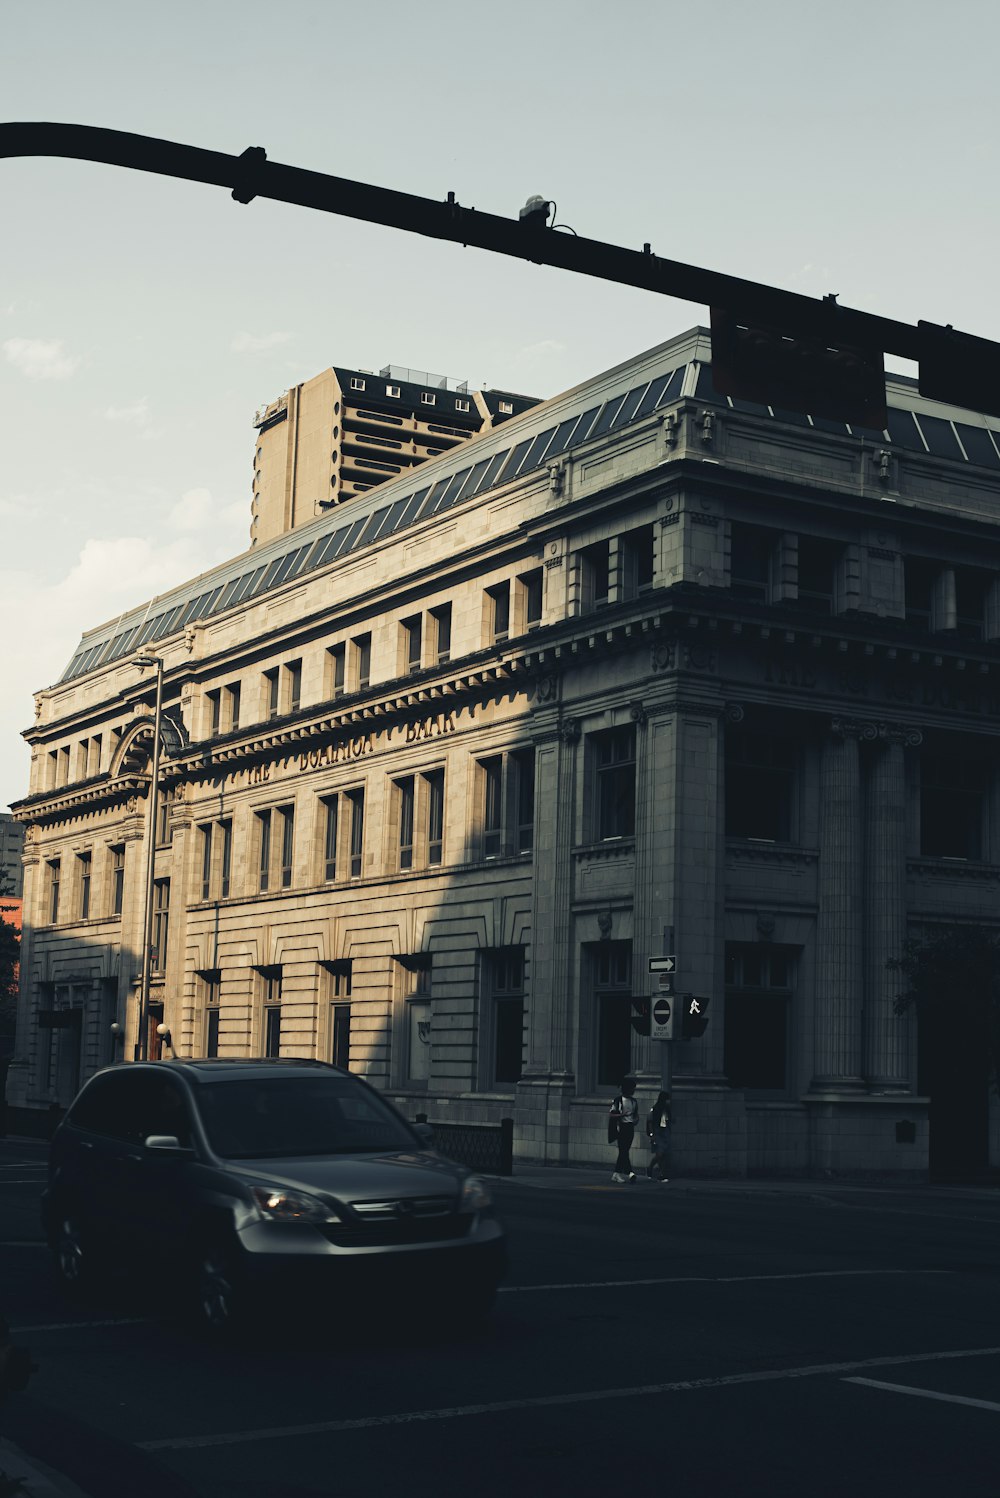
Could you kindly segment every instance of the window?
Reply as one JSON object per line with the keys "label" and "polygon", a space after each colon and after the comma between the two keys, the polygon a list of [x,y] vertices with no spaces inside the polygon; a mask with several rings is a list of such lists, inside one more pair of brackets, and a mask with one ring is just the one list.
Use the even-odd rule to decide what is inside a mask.
{"label": "window", "polygon": [[355,655],[355,666],[357,678],[357,690],[364,690],[370,685],[371,667],[371,633],[366,633],[352,639]]}
{"label": "window", "polygon": [[329,1059],[335,1065],[345,1070],[350,1070],[351,999],[352,987],[352,964],[349,959],[326,964],[332,980],[332,1001],[330,1006]]}
{"label": "window", "polygon": [[360,788],[347,793],[351,804],[350,851],[350,878],[361,877],[363,870],[364,822],[365,794],[364,789]]}
{"label": "window", "polygon": [[929,751],[922,756],[920,768],[920,851],[924,856],[976,861],[984,857],[984,820],[989,773],[985,763],[971,756],[958,753],[938,754]]}
{"label": "window", "polygon": [[543,605],[543,569],[536,568],[518,577],[518,607],[523,632],[533,630],[541,625]]}
{"label": "window", "polygon": [[981,640],[984,635],[986,596],[992,579],[990,573],[970,568],[955,568],[956,621],[956,632],[962,639]]}
{"label": "window", "polygon": [[162,790],[158,792],[157,803],[156,832],[155,841],[157,846],[162,846],[171,842],[172,838],[171,811],[171,801],[169,792]]}
{"label": "window", "polygon": [[460,398],[456,398],[455,405],[455,410],[462,412],[470,412],[470,402],[468,399]]}
{"label": "window", "polygon": [[90,913],[92,855],[89,851],[78,855],[80,886],[80,907],[79,914],[81,920],[88,920]]}
{"label": "window", "polygon": [[221,980],[221,972],[217,970],[207,970],[200,973],[205,1016],[204,1043],[204,1053],[207,1058],[216,1058],[219,1053],[219,1031]]}
{"label": "window", "polygon": [[509,1086],[517,1083],[522,1074],[524,1031],[524,948],[518,947],[483,954],[484,995],[488,1006],[488,1039],[491,1063],[484,1081],[487,1086]]}
{"label": "window", "polygon": [[151,964],[152,971],[160,973],[164,971],[166,965],[169,922],[169,905],[170,883],[169,879],[154,880],[154,901]]}
{"label": "window", "polygon": [[839,544],[800,534],[798,541],[798,607],[809,612],[830,614],[835,611],[837,569],[843,549]]}
{"label": "window", "polygon": [[784,1092],[788,1085],[788,1030],[795,952],[791,949],[758,944],[743,946],[727,943],[725,957],[724,1069],[732,1087]]}
{"label": "window", "polygon": [[422,650],[422,620],[420,615],[416,615],[402,621],[401,625],[403,640],[403,667],[404,673],[412,674],[421,670]]}
{"label": "window", "polygon": [[414,780],[412,776],[407,776],[395,782],[399,811],[399,835],[398,866],[400,870],[410,869],[413,865],[414,813]]}
{"label": "window", "polygon": [[510,582],[506,581],[486,590],[489,613],[489,636],[492,643],[507,641],[510,631]]}
{"label": "window", "polygon": [[324,848],[323,856],[324,880],[329,881],[335,880],[337,876],[338,810],[340,798],[335,795],[324,799],[321,803],[323,810]]}
{"label": "window", "polygon": [[210,722],[209,727],[209,733],[212,738],[218,736],[221,730],[221,690],[212,690],[205,695],[209,709]]}
{"label": "window", "polygon": [[610,543],[605,541],[587,548],[580,553],[580,563],[581,607],[586,611],[607,605],[610,597]]}
{"label": "window", "polygon": [[733,522],[731,526],[730,581],[731,591],[738,596],[762,603],[769,603],[771,595],[771,567],[777,539],[775,533],[759,527]]}
{"label": "window", "polygon": [[635,728],[628,726],[593,735],[596,772],[596,819],[598,840],[605,841],[633,835],[635,826]]}
{"label": "window", "polygon": [[921,632],[930,632],[932,625],[934,586],[941,569],[938,563],[923,558],[905,557],[904,563],[905,620],[908,626]]}
{"label": "window", "polygon": [[426,1086],[431,1074],[431,984],[432,972],[429,958],[421,956],[405,959],[401,965],[404,989],[406,1081]]}
{"label": "window", "polygon": [[429,771],[424,777],[427,789],[427,825],[428,829],[427,856],[427,865],[438,865],[442,863],[443,847],[444,796],[444,769]]}
{"label": "window", "polygon": [[200,828],[202,855],[201,900],[209,900],[211,891],[212,845],[213,829],[212,824],[204,824]]}
{"label": "window", "polygon": [[271,824],[272,816],[271,809],[256,813],[258,861],[258,889],[262,892],[266,892],[269,887],[271,843]]}
{"label": "window", "polygon": [[499,403],[499,413],[508,415],[513,414],[513,404],[508,401],[501,400]]}
{"label": "window", "polygon": [[364,391],[366,387],[366,383],[364,379],[357,376],[352,376],[350,382],[350,389],[356,391]]}
{"label": "window", "polygon": [[60,773],[59,784],[62,786],[68,785],[70,778],[70,746],[65,746],[59,750],[60,760]]}
{"label": "window", "polygon": [[294,858],[294,830],[295,812],[293,804],[278,808],[278,814],[281,820],[281,854],[280,883],[282,888],[288,888],[292,885]]}
{"label": "window", "polygon": [[436,405],[436,397],[434,394],[423,392],[421,395],[421,404],[432,406]]}
{"label": "window", "polygon": [[228,819],[219,823],[222,844],[221,857],[220,897],[224,899],[229,897],[231,884],[232,843],[232,821]]}
{"label": "window", "polygon": [[125,845],[118,845],[110,849],[112,863],[111,874],[111,914],[118,915],[122,914],[125,869]]}
{"label": "window", "polygon": [[400,386],[390,384],[386,386],[386,396],[392,398],[400,398]]}
{"label": "window", "polygon": [[346,687],[346,648],[343,643],[330,648],[327,652],[328,662],[328,697],[335,699],[344,694]]}
{"label": "window", "polygon": [[61,860],[57,859],[48,862],[49,899],[48,898],[49,918],[50,923],[56,923],[59,918],[59,897],[61,874]]}
{"label": "window", "polygon": [[275,668],[263,673],[263,685],[264,715],[267,720],[271,720],[279,715],[279,670]]}
{"label": "window", "polygon": [[599,942],[589,949],[590,971],[594,997],[594,1011],[596,1031],[595,1081],[599,1087],[617,1087],[632,1068],[632,1047],[631,942]]}
{"label": "window", "polygon": [[260,970],[263,981],[263,1050],[266,1058],[276,1058],[280,1056],[282,982],[282,970],[280,966],[269,966]]}
{"label": "window", "polygon": [[302,663],[300,659],[288,663],[285,667],[288,706],[287,711],[293,712],[299,710],[301,703],[302,673]]}
{"label": "window", "polygon": [[740,727],[727,728],[725,743],[725,836],[771,842],[786,842],[791,839],[796,757],[795,747],[783,738],[780,732],[768,733]]}
{"label": "window", "polygon": [[240,722],[241,694],[241,684],[237,682],[232,684],[225,689],[226,694],[229,718],[228,726],[230,731],[238,730]]}
{"label": "window", "polygon": [[628,533],[622,538],[621,547],[622,577],[622,596],[627,599],[634,598],[652,589],[654,578],[654,528],[650,525]]}
{"label": "window", "polygon": [[482,803],[481,856],[486,859],[531,851],[533,845],[535,756],[533,748],[525,748],[479,760]]}
{"label": "window", "polygon": [[451,651],[452,603],[448,603],[431,610],[431,616],[434,621],[436,659],[438,664],[449,662]]}

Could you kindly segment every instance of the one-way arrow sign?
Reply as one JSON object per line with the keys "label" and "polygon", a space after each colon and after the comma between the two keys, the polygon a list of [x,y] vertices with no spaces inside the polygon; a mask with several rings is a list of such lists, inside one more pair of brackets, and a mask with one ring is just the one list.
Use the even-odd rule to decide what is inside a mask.
{"label": "one-way arrow sign", "polygon": [[674,955],[663,955],[665,956],[651,957],[649,960],[649,973],[674,973],[676,965],[676,960]]}

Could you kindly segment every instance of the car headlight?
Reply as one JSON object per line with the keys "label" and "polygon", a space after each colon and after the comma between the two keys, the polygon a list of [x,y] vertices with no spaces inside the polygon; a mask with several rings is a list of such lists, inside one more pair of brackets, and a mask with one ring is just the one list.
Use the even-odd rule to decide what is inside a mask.
{"label": "car headlight", "polygon": [[252,1198],[258,1210],[266,1219],[276,1221],[301,1221],[317,1223],[336,1223],[342,1221],[336,1212],[325,1203],[309,1195],[280,1186],[264,1186],[248,1182]]}
{"label": "car headlight", "polygon": [[462,1186],[459,1202],[459,1211],[479,1211],[488,1208],[492,1205],[492,1200],[489,1190],[483,1181],[474,1175],[465,1179]]}

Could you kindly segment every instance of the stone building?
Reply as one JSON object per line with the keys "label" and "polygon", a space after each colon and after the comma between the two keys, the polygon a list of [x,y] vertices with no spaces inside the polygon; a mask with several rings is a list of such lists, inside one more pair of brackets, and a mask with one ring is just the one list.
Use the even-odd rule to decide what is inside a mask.
{"label": "stone building", "polygon": [[922,400],[910,380],[890,378],[888,431],[872,432],[718,397],[711,384],[708,334],[696,328],[268,541],[85,637],[58,685],[38,693],[30,793],[14,810],[26,827],[23,993],[7,1098],[19,1127],[68,1098],[93,1067],[135,1054],[152,684],[132,659],[140,646],[163,657],[168,730],[156,822],[151,1047],[161,1022],[177,1055],[316,1054],[360,1071],[406,1110],[440,1121],[515,1121],[515,1153],[547,1161],[608,1161],[605,1112],[622,1073],[634,1070],[646,1097],[660,1082],[660,1045],[641,1033],[655,983],[648,960],[674,948],[680,990],[709,999],[705,1035],[674,1047],[676,1168],[708,1172],[926,1171],[935,1133],[975,1165],[995,1156],[983,1047],[969,1049],[961,1109],[912,1019],[894,1015],[897,981],[885,966],[908,936],[954,920],[997,924],[999,883],[1000,439],[982,416]]}

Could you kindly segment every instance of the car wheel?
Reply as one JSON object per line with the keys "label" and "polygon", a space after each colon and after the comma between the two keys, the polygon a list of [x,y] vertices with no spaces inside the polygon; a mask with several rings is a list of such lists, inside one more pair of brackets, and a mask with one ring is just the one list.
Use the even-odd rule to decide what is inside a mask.
{"label": "car wheel", "polygon": [[89,1248],[78,1218],[71,1216],[65,1216],[60,1219],[51,1243],[54,1265],[61,1283],[66,1290],[74,1294],[81,1294],[93,1278],[93,1265]]}

